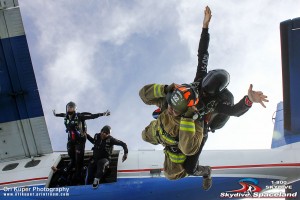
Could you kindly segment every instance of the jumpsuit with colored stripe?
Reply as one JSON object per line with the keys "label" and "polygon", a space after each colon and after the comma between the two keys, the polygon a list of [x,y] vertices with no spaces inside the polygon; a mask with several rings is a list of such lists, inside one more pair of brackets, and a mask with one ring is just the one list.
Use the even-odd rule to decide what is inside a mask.
{"label": "jumpsuit with colored stripe", "polygon": [[[152,144],[156,145],[161,144],[165,147],[164,152],[165,153],[164,170],[165,177],[169,179],[174,180],[186,177],[188,175],[186,171],[183,166],[187,156],[195,155],[199,150],[202,141],[203,135],[203,131],[202,124],[198,120],[196,124],[193,119],[170,115],[166,109],[164,109],[157,119],[152,121],[147,127],[143,130],[142,135],[143,140]],[[166,99],[166,93],[165,91],[166,85],[154,84],[150,84],[145,86],[140,90],[139,94],[143,102],[148,105],[155,105],[161,108],[167,108]]]}

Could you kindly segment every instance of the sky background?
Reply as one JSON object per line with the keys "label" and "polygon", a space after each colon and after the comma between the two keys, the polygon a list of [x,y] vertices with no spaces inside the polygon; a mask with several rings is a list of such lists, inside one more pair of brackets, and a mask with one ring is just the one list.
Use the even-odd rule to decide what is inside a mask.
{"label": "sky background", "polygon": [[[285,20],[300,17],[300,0],[245,0],[241,1],[227,0],[191,0],[187,1],[171,0],[139,0],[134,1],[100,0],[29,1],[19,0],[24,25],[49,133],[54,150],[66,150],[67,136],[62,118],[53,117],[52,110],[65,113],[65,105],[70,101],[76,102],[79,112],[99,113],[110,109],[112,115],[87,121],[89,134],[93,135],[107,124],[111,126],[113,136],[127,143],[129,150],[146,149],[161,149],[161,147],[148,144],[141,139],[141,131],[153,120],[152,113],[156,106],[146,106],[139,97],[138,92],[145,84],[154,83],[168,84],[192,82],[196,73],[198,45],[202,28],[203,12],[206,5],[211,6],[212,16],[209,32],[211,36],[209,50],[210,56],[208,64],[208,70],[223,68],[231,74],[231,81],[228,88],[233,94],[236,103],[246,94],[250,84],[254,85],[254,90],[261,90],[267,95],[270,102],[266,104],[267,108],[263,108],[260,104],[256,104],[244,115],[238,118],[232,116],[225,127],[210,134],[204,149],[265,149],[270,148],[273,129],[272,115],[276,110],[277,103],[282,100],[281,56],[279,23]],[[93,146],[87,141],[86,150]]]}

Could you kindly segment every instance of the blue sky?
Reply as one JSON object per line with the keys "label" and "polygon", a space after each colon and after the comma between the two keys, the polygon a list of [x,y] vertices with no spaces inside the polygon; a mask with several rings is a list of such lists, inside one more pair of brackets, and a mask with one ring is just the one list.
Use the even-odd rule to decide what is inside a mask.
{"label": "blue sky", "polygon": [[[223,129],[217,131],[209,136],[205,149],[253,149],[270,147],[273,130],[272,116],[276,109],[277,103],[282,100],[282,91],[279,22],[299,16],[300,1],[293,0],[236,1],[232,0],[220,1],[215,0],[209,1],[192,0],[186,1],[173,0],[115,1],[102,0],[98,1],[69,0],[63,1],[29,1],[19,0],[24,25],[49,132],[54,150],[66,150],[67,135],[64,131],[63,119],[54,117],[51,111],[64,112],[66,103],[73,100],[77,103],[79,112],[86,111],[96,113],[111,110],[111,116],[88,121],[88,132],[92,135],[108,124],[112,126],[113,136],[126,142],[130,150],[161,148],[145,143],[141,138],[141,132],[152,120],[152,113],[155,107],[143,104],[138,95],[139,88],[148,83],[187,83],[192,81],[196,73],[198,43],[202,27],[203,11],[206,5],[211,6],[212,18],[209,31],[211,35],[209,50],[210,56],[208,69],[225,68],[231,75],[231,81],[228,88],[234,95],[236,104],[246,93],[251,82],[254,86],[254,90],[261,90],[268,96],[269,102],[266,109],[256,104],[244,115],[238,118],[232,117]],[[87,143],[86,149],[90,149],[92,145]]]}

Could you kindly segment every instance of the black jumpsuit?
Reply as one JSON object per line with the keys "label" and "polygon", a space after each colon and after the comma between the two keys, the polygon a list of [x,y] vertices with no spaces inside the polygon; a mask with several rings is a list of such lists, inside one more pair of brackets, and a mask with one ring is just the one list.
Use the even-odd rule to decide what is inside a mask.
{"label": "black jumpsuit", "polygon": [[197,166],[199,157],[202,150],[208,137],[208,131],[209,129],[214,132],[217,129],[222,128],[229,119],[230,116],[235,116],[239,117],[249,110],[250,106],[245,103],[247,96],[243,97],[237,104],[234,104],[234,98],[232,94],[228,89],[224,89],[222,92],[215,96],[204,96],[202,89],[202,79],[206,76],[207,72],[207,68],[209,56],[208,49],[210,36],[208,32],[208,28],[203,28],[202,31],[198,51],[198,63],[196,75],[193,82],[198,82],[200,83],[198,87],[200,101],[197,106],[197,109],[202,116],[200,120],[204,120],[204,124],[203,139],[199,150],[196,154],[192,156],[188,156],[184,164],[185,169],[187,173],[192,175],[195,171]]}
{"label": "black jumpsuit", "polygon": [[70,158],[70,162],[65,170],[63,170],[70,174],[70,170],[75,167],[75,176],[73,181],[73,184],[78,184],[81,180],[81,174],[83,166],[84,158],[84,154],[86,139],[86,134],[87,128],[85,120],[94,119],[104,115],[101,113],[93,114],[86,112],[82,113],[75,113],[71,116],[65,113],[54,114],[56,115],[54,116],[60,117],[64,117],[64,123],[66,127],[66,131],[68,134],[67,150]]}
{"label": "black jumpsuit", "polygon": [[90,142],[94,144],[93,151],[93,158],[90,162],[89,167],[88,165],[88,170],[86,178],[86,184],[90,184],[93,182],[93,178],[98,178],[99,180],[103,177],[105,168],[109,165],[110,160],[114,145],[122,146],[125,154],[128,154],[127,144],[123,142],[112,137],[113,136],[108,136],[107,138],[102,140],[100,136],[101,133],[96,133],[93,139],[89,134],[87,134],[87,138]]}

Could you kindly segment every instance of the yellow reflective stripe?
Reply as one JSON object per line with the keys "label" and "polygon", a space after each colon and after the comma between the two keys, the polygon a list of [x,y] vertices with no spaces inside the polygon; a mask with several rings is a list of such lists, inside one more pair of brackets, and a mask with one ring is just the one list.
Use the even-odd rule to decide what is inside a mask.
{"label": "yellow reflective stripe", "polygon": [[188,121],[182,120],[181,119],[180,124],[189,125],[193,125],[193,127],[195,123],[192,121]]}
{"label": "yellow reflective stripe", "polygon": [[180,130],[183,131],[193,132],[194,134],[195,130],[195,123],[193,122],[181,120],[180,123]]}
{"label": "yellow reflective stripe", "polygon": [[180,127],[181,132],[182,131],[185,131],[195,133],[195,128],[194,128]]}
{"label": "yellow reflective stripe", "polygon": [[165,135],[163,133],[161,129],[159,129],[159,133],[162,139],[171,145],[176,145],[177,143],[177,141],[172,138],[168,137]]}
{"label": "yellow reflective stripe", "polygon": [[161,92],[161,85],[157,84],[154,84],[154,97],[163,97],[163,94]]}
{"label": "yellow reflective stripe", "polygon": [[172,162],[180,164],[184,162],[186,159],[186,155],[182,154],[176,154],[171,152],[167,150],[165,150],[165,154],[166,152],[169,158]]}

